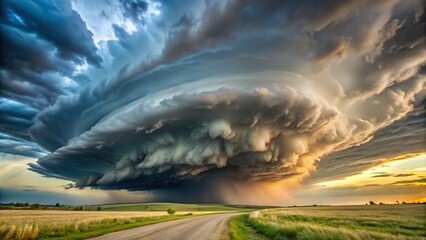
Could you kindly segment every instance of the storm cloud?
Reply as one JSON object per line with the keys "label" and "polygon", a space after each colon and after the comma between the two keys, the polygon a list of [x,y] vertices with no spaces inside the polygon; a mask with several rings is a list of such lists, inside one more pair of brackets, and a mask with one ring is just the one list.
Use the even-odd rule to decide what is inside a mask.
{"label": "storm cloud", "polygon": [[[57,19],[35,15],[39,6],[27,5],[6,1],[2,26],[6,35],[5,40],[16,44],[7,55],[2,56],[2,79],[6,84],[2,94],[4,101],[1,133],[34,143],[47,151],[29,169],[46,176],[71,180],[76,188],[91,187],[105,189],[151,190],[170,189],[172,195],[180,195],[192,186],[195,193],[204,194],[203,186],[225,186],[227,181],[250,185],[259,182],[273,182],[310,174],[318,170],[318,180],[330,176],[342,176],[376,163],[364,160],[382,152],[385,145],[397,138],[406,136],[409,141],[381,156],[388,157],[403,153],[424,151],[424,112],[425,82],[424,69],[426,50],[423,32],[425,15],[420,1],[321,1],[314,7],[307,1],[292,2],[282,1],[197,1],[185,7],[172,2],[140,1],[122,1],[117,5],[105,2],[95,12],[80,1],[47,7]],[[90,20],[117,19],[107,27],[96,29]],[[414,137],[405,130],[397,131],[411,121]],[[74,85],[58,84],[55,79],[67,77]],[[28,55],[31,51],[43,61],[34,61]],[[220,201],[220,195],[206,197]],[[158,197],[169,196],[159,190]],[[359,155],[351,158],[353,151],[359,151]],[[383,129],[399,126],[390,132]],[[31,48],[26,41],[35,42]],[[324,164],[317,162],[325,157]]]}

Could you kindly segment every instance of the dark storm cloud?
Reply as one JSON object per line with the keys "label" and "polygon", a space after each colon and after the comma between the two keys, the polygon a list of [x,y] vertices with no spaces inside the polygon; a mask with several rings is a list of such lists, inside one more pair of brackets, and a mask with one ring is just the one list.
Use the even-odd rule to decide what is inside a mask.
{"label": "dark storm cloud", "polygon": [[[56,50],[47,43],[39,39],[32,34],[23,32],[12,27],[2,24],[2,42],[3,46],[9,46],[3,48],[1,54],[2,64],[0,70],[1,96],[31,104],[40,109],[53,102],[58,95],[66,92],[58,78],[63,75],[54,74],[59,71],[65,74],[70,74],[73,65],[57,58],[52,52]],[[31,99],[26,101],[25,97]]]}
{"label": "dark storm cloud", "polygon": [[69,60],[80,62],[84,59],[93,64],[99,66],[103,59],[96,53],[97,49],[92,40],[92,33],[86,29],[86,26],[79,14],[72,9],[69,1],[12,1],[6,0],[2,2],[2,23],[25,32],[35,34],[40,38],[52,44],[57,49],[59,57]]}
{"label": "dark storm cloud", "polygon": [[[32,141],[27,131],[33,123],[34,116],[41,110],[54,103],[58,96],[69,94],[77,90],[79,77],[74,74],[77,64],[83,64],[85,61],[99,67],[102,60],[97,53],[97,49],[93,41],[91,32],[87,30],[85,24],[78,13],[71,9],[71,4],[67,1],[1,1],[0,27],[2,48],[1,55],[0,78],[0,95],[1,99],[0,116],[0,132],[19,138],[23,141],[14,144],[26,144]],[[34,154],[32,149],[36,144],[28,144],[28,153],[25,153],[25,148],[21,147],[19,151],[11,150],[4,150],[10,153],[14,153],[34,157],[40,157],[38,153]],[[7,149],[11,145],[3,141],[0,145],[1,149]]]}
{"label": "dark storm cloud", "polygon": [[76,64],[82,64],[86,59],[89,63],[99,66],[102,61],[93,42],[92,35],[76,11],[72,11],[69,1],[39,1],[35,2],[25,1],[2,1],[1,30],[2,49],[1,54],[1,72],[2,95],[13,99],[14,95],[31,96],[33,100],[45,99],[47,103],[52,103],[57,97],[70,91],[69,86],[64,85],[62,77],[72,77]]}
{"label": "dark storm cloud", "polygon": [[22,138],[27,140],[31,140],[29,136],[25,130],[32,126],[34,116],[38,113],[38,110],[15,101],[9,100],[4,98],[0,98],[0,113],[2,113],[0,116],[0,132],[6,133],[6,134]]}
{"label": "dark storm cloud", "polygon": [[[24,140],[20,138],[14,137],[6,134],[0,133],[0,154],[5,153],[14,155],[18,155],[30,157],[35,158],[39,158],[48,153],[36,144],[32,142]],[[2,156],[1,154],[0,157]]]}
{"label": "dark storm cloud", "polygon": [[[288,80],[287,85],[270,80],[276,84],[276,89],[259,89],[252,91],[239,90],[232,86],[199,93],[188,93],[166,100],[162,100],[153,106],[141,100],[121,108],[99,121],[95,127],[69,142],[66,147],[59,148],[53,155],[40,159],[40,166],[32,165],[35,171],[44,171],[44,168],[50,168],[52,174],[61,175],[71,172],[83,180],[77,184],[82,186],[95,184],[106,185],[114,184],[118,179],[123,180],[117,185],[126,184],[126,180],[131,179],[138,182],[137,186],[142,189],[172,185],[180,180],[192,177],[213,168],[221,168],[227,165],[236,167],[235,177],[259,179],[276,179],[303,172],[297,164],[297,160],[304,157],[308,143],[303,140],[305,134],[318,135],[326,123],[335,118],[336,112],[314,99],[301,95],[286,87],[296,84],[292,76],[287,76]],[[76,160],[64,172],[58,164],[63,157]],[[303,134],[291,134],[297,127]],[[267,76],[256,76],[253,81],[258,77],[268,81]],[[91,166],[86,163],[88,159],[95,164]],[[85,158],[80,157],[81,151],[85,151]],[[150,96],[152,101],[156,101],[154,96]],[[283,135],[281,131],[290,131]],[[283,112],[275,111],[283,108]],[[339,141],[338,137],[331,141]],[[149,176],[149,180],[141,181]],[[146,113],[139,116],[138,112]],[[237,79],[232,84],[238,84]],[[118,155],[116,149],[121,149]],[[245,79],[239,81],[251,81]],[[101,176],[107,170],[106,175]]]}
{"label": "dark storm cloud", "polygon": [[[206,16],[200,20],[192,19],[187,13],[179,19],[160,59],[148,68],[121,71],[113,88],[96,88],[92,91],[106,89],[111,95],[96,95],[87,91],[78,98],[60,99],[53,108],[40,114],[31,132],[39,143],[56,152],[39,160],[38,165],[31,165],[33,170],[47,175],[64,177],[75,180],[78,187],[93,186],[107,189],[114,188],[125,188],[133,190],[162,188],[192,181],[216,168],[219,172],[234,168],[231,175],[235,178],[273,180],[304,173],[318,157],[332,149],[342,149],[365,142],[376,129],[389,124],[410,110],[409,101],[423,86],[423,80],[417,76],[393,86],[385,87],[386,91],[371,95],[360,89],[358,95],[378,103],[374,112],[365,112],[356,105],[365,104],[365,99],[351,105],[355,114],[341,111],[321,101],[321,97],[312,91],[310,80],[280,72],[262,73],[266,71],[294,69],[287,58],[280,55],[271,55],[273,49],[283,43],[282,51],[293,57],[292,61],[315,61],[310,64],[328,64],[336,56],[341,59],[351,46],[349,40],[344,45],[326,37],[326,33],[349,34],[343,30],[345,24],[359,24],[363,21],[344,21],[350,12],[339,7],[330,9],[343,22],[341,26],[334,20],[324,19],[322,24],[302,23],[311,31],[326,29],[315,34],[311,43],[304,47],[315,49],[312,56],[299,56],[287,48],[284,43],[295,44],[285,35],[270,33],[268,40],[269,45],[262,43],[264,31],[278,29],[284,26],[287,20],[272,10],[264,11],[280,20],[280,24],[264,28],[272,20],[268,18],[261,20],[258,27],[250,24],[250,15],[258,19],[266,7],[261,5],[250,13],[250,6],[235,1],[222,5],[205,5],[217,17]],[[75,118],[76,125],[59,128],[63,138],[58,138],[59,132],[46,135],[47,127],[57,122],[64,109],[85,113],[84,118]],[[201,52],[157,69],[154,65],[167,63],[204,47],[214,48],[228,46],[224,50],[215,52]],[[391,101],[397,104],[393,111],[378,111],[380,104]],[[319,52],[316,47],[321,42],[326,42],[332,46]],[[394,90],[406,91],[407,95],[396,100]],[[116,28],[116,36],[129,37],[122,28]],[[355,76],[352,81],[369,74],[376,74],[367,71]],[[371,11],[379,13],[383,6],[379,4]],[[328,21],[334,22],[335,29],[328,29]],[[349,98],[342,97],[344,101],[356,101],[348,93]],[[296,27],[299,23],[288,20],[288,24]],[[262,49],[252,49],[255,44],[262,45]],[[384,38],[380,34],[366,38]],[[343,160],[339,165],[343,168],[348,168]],[[356,49],[366,44],[356,43]],[[240,37],[250,31],[249,37]],[[67,165],[67,173],[63,169],[63,164]],[[366,21],[380,21],[374,18]],[[199,33],[191,35],[190,30]],[[219,29],[225,22],[229,24]],[[387,19],[380,24],[386,25]],[[357,41],[363,42],[358,35]],[[149,79],[155,79],[154,85]]]}
{"label": "dark storm cloud", "polygon": [[[306,174],[314,170],[316,161],[324,155],[331,154],[317,167],[319,179],[324,173],[333,176],[342,175],[375,164],[371,156],[388,156],[380,150],[395,138],[409,139],[399,146],[389,151],[389,155],[421,149],[418,136],[423,133],[418,121],[424,120],[424,109],[417,109],[406,119],[413,122],[412,129],[420,130],[408,136],[406,126],[392,124],[406,116],[413,108],[412,104],[424,89],[425,77],[420,71],[425,62],[426,48],[421,43],[423,36],[415,33],[425,25],[419,18],[425,14],[418,11],[421,1],[345,1],[321,1],[313,8],[308,1],[295,2],[283,1],[196,1],[192,4],[184,5],[173,2],[160,2],[159,15],[151,15],[152,1],[121,1],[120,5],[108,4],[111,20],[114,12],[124,13],[118,17],[133,24],[112,22],[110,28],[116,40],[98,42],[104,62],[102,70],[89,66],[81,78],[89,79],[90,84],[66,88],[51,81],[26,80],[44,90],[30,92],[25,84],[10,85],[6,96],[21,95],[54,103],[37,114],[29,131],[32,140],[51,152],[30,166],[31,170],[47,176],[71,180],[76,187],[93,187],[107,189],[146,190],[179,186],[180,194],[193,186],[198,194],[220,179],[238,182],[249,181],[274,181]],[[62,30],[68,41],[58,45],[60,37],[49,34],[34,23],[29,31],[24,19],[35,19],[21,4],[8,2],[12,16],[20,16],[13,21],[7,20],[7,30],[25,39],[40,30],[38,47],[30,48],[46,60],[43,64],[23,60],[29,58],[25,50],[16,62],[24,62],[30,71],[61,72],[61,76],[73,75],[75,65],[85,60],[95,66],[100,63],[92,38],[78,14],[67,5],[63,15],[69,17],[66,21],[81,25],[71,38],[68,25]],[[16,70],[9,70],[18,78],[30,79],[31,74]],[[393,126],[394,137],[381,132],[386,126]],[[51,21],[51,15],[40,17],[42,23]],[[369,142],[375,134],[376,143],[368,147]],[[74,44],[77,35],[84,40]],[[53,54],[49,47],[58,51],[58,55]],[[163,198],[171,195],[158,192]],[[62,49],[73,50],[71,55]]]}
{"label": "dark storm cloud", "polygon": [[[81,94],[63,101],[58,101],[57,107],[73,113],[72,119],[77,118],[82,122],[80,130],[60,129],[62,135],[72,137],[88,129],[107,113],[118,107],[111,98],[120,99],[120,104],[128,103],[148,93],[168,86],[168,87],[202,77],[196,72],[194,77],[178,80],[173,80],[161,73],[162,83],[151,84],[147,77],[155,78],[155,74],[151,77],[149,71],[157,66],[168,63],[186,55],[190,55],[200,49],[206,48],[213,48],[222,41],[234,39],[236,43],[231,45],[235,50],[228,50],[227,56],[221,57],[227,59],[231,53],[240,56],[234,61],[240,61],[246,58],[253,65],[259,64],[260,60],[255,61],[251,60],[256,55],[266,57],[274,51],[273,47],[279,47],[283,53],[286,49],[285,44],[295,44],[292,42],[293,32],[288,36],[275,31],[281,31],[282,27],[286,25],[288,16],[283,11],[291,13],[298,6],[292,3],[285,3],[281,1],[274,1],[273,3],[263,4],[256,1],[247,2],[243,1],[231,1],[226,3],[210,2],[206,3],[199,16],[195,17],[193,13],[183,12],[181,17],[170,23],[171,27],[165,30],[168,35],[162,54],[158,59],[132,68],[128,65],[122,68],[115,79],[98,85],[93,89],[83,89]],[[121,27],[113,25],[118,41],[126,50],[125,55],[127,56],[140,46],[141,39],[129,39],[129,34]],[[289,57],[281,60],[282,64],[270,63],[277,66],[267,66],[267,61],[261,62],[263,70],[281,67],[282,70],[292,70],[297,62],[297,56],[292,57],[290,52]],[[163,15],[167,16],[176,12],[177,3],[166,4]],[[45,126],[50,125],[54,117],[47,113],[39,115],[41,122],[46,121]],[[51,139],[43,146],[51,150],[58,148],[61,144],[50,145],[55,140]],[[244,41],[238,41],[238,34],[249,34]],[[332,5],[324,4],[324,16],[328,12]],[[264,51],[255,51],[251,49],[262,44]],[[264,39],[264,31],[272,31],[268,39]],[[252,56],[240,54],[244,51],[250,51]],[[208,74],[222,74],[214,69]],[[86,112],[84,120],[80,118],[82,112]],[[136,96],[127,91],[138,91]],[[96,112],[89,115],[88,111],[92,112],[97,105]],[[207,57],[197,61],[210,61]],[[314,44],[311,48],[317,48],[319,44]],[[313,28],[313,21],[307,27]],[[34,136],[38,138],[35,127]],[[169,74],[169,70],[161,70]],[[144,72],[148,72],[147,76],[143,76]],[[45,140],[37,140],[43,144]],[[111,44],[109,49],[115,49]],[[245,66],[238,67],[245,67],[247,71],[251,71]],[[52,134],[50,138],[57,138]],[[114,96],[118,90],[118,96]]]}
{"label": "dark storm cloud", "polygon": [[145,12],[146,12],[148,7],[148,3],[146,1],[142,0],[120,0],[121,5],[122,4],[124,12],[124,16],[132,18],[132,20],[137,21],[143,21],[144,16],[143,18]]}

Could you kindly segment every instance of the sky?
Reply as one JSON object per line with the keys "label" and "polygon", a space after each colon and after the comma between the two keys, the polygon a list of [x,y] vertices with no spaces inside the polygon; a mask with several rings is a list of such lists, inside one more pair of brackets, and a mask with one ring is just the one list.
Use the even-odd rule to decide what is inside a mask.
{"label": "sky", "polygon": [[14,202],[80,204],[151,201],[286,205],[331,204],[364,204],[371,200],[378,202],[426,201],[426,73],[425,14],[422,1],[387,0],[307,1],[207,0],[203,1],[131,0],[60,0],[56,1],[2,0],[1,4],[0,125],[0,203]]}

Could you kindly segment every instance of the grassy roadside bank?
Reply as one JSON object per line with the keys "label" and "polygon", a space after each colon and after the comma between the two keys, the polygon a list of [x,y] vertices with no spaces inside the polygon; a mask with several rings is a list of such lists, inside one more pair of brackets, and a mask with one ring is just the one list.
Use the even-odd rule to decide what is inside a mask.
{"label": "grassy roadside bank", "polygon": [[4,210],[0,212],[0,239],[12,239],[16,240],[25,239],[82,239],[102,235],[111,232],[157,223],[207,214],[212,214],[208,212],[202,214],[183,213],[174,215],[167,215],[167,213],[153,212],[107,212],[85,211],[79,211],[25,210]]}
{"label": "grassy roadside bank", "polygon": [[224,239],[239,240],[259,240],[266,239],[261,235],[257,234],[255,230],[249,225],[248,220],[249,214],[245,214],[241,215],[238,215],[231,218],[229,222],[229,234],[227,238]]}
{"label": "grassy roadside bank", "polygon": [[36,239],[41,239],[70,240],[85,239],[98,236],[109,233],[147,225],[169,221],[182,219],[192,217],[195,215],[174,215],[172,216],[165,216],[145,218],[139,218],[128,220],[114,220],[104,221],[97,223],[93,223],[79,229],[68,228],[63,231],[59,232],[47,233],[42,234]]}
{"label": "grassy roadside bank", "polygon": [[230,220],[229,239],[235,240],[246,239],[325,239],[336,240],[341,239],[356,240],[360,239],[401,240],[409,240],[426,239],[426,209],[424,205],[389,205],[385,206],[347,206],[325,207],[305,207],[278,209],[262,210],[253,212],[249,215],[244,215],[236,216]]}

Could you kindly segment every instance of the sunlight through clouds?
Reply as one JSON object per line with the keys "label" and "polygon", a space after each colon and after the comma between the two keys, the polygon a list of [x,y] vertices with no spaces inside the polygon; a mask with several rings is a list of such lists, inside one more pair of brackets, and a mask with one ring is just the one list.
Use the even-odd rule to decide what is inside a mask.
{"label": "sunlight through clouds", "polygon": [[392,184],[397,185],[426,186],[426,154],[423,153],[416,156],[407,155],[409,156],[400,156],[393,159],[385,159],[382,164],[364,171],[362,173],[350,176],[343,179],[317,183],[314,185],[322,188],[345,187],[358,187],[368,185],[387,185]]}

